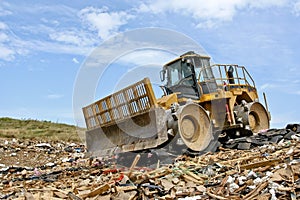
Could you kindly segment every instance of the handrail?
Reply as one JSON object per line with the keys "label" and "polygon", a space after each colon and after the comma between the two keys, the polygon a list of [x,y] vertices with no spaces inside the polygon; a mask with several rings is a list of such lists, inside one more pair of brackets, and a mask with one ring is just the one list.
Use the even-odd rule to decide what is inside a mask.
{"label": "handrail", "polygon": [[[255,83],[253,79],[249,73],[244,66],[239,66],[235,64],[214,64],[214,65],[206,67],[202,67],[200,70],[199,76],[198,77],[198,81],[200,81],[201,74],[203,76],[204,71],[209,69],[210,70],[211,70],[215,78],[208,80],[204,80],[200,82],[208,82],[215,81],[217,84],[217,81],[221,81],[221,83],[226,83],[226,85],[246,85],[250,86],[255,87]],[[233,78],[229,78],[227,74],[228,70],[229,66],[234,67],[234,73]],[[235,82],[234,84],[230,84],[230,80]],[[212,71],[217,67],[218,68],[216,71]],[[214,72],[218,72],[218,74],[213,73]],[[242,84],[243,80],[245,84]]]}

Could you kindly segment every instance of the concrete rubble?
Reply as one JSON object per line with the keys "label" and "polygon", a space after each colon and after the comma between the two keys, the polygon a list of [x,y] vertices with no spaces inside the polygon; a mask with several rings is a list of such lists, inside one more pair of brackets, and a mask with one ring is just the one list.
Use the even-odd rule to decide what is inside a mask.
{"label": "concrete rubble", "polygon": [[164,199],[168,200],[175,199],[218,199],[222,200],[229,199],[269,199],[273,200],[280,199],[300,199],[300,125],[290,125],[285,129],[275,129],[244,138],[233,139],[219,146],[218,151],[213,153],[209,152],[201,155],[180,155],[169,164],[161,164],[158,160],[155,168],[144,167],[138,162],[140,155],[136,155],[130,167],[124,167],[115,162],[116,158],[85,158],[85,147],[79,144],[62,142],[35,141],[10,139],[0,139],[0,199],[24,199],[28,200],[41,199],[71,199],[75,200],[86,199],[121,199]]}

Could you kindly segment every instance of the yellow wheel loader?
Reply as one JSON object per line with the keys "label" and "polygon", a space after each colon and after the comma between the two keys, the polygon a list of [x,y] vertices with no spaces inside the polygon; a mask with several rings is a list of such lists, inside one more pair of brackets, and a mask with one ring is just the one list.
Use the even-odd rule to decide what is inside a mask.
{"label": "yellow wheel loader", "polygon": [[110,155],[125,152],[137,152],[171,145],[173,149],[179,146],[192,151],[199,152],[208,150],[212,142],[220,139],[227,140],[234,137],[241,137],[262,131],[269,128],[270,116],[265,99],[266,109],[258,100],[258,96],[254,81],[245,67],[232,64],[210,64],[210,57],[197,54],[191,51],[184,54],[172,61],[164,65],[160,75],[161,81],[167,83],[162,88],[164,95],[160,98],[155,97],[150,80],[146,78],[83,108],[84,115],[87,127],[86,140],[88,152],[92,155]]}

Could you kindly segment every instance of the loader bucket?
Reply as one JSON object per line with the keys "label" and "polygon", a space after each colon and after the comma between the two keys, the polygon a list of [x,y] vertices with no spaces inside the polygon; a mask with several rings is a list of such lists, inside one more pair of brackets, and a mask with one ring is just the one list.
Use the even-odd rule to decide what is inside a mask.
{"label": "loader bucket", "polygon": [[93,155],[111,155],[116,153],[137,151],[154,148],[168,141],[166,121],[166,114],[164,109],[157,106],[156,99],[153,92],[151,84],[148,78],[142,80],[96,102],[84,108],[83,111],[88,129],[86,132],[86,140],[88,152]]}
{"label": "loader bucket", "polygon": [[183,141],[188,148],[194,151],[202,151],[206,148],[207,148],[210,142],[212,141],[213,137],[210,124],[210,119],[207,113],[200,105],[193,103],[188,103],[180,108],[178,112],[178,125],[179,133]]}

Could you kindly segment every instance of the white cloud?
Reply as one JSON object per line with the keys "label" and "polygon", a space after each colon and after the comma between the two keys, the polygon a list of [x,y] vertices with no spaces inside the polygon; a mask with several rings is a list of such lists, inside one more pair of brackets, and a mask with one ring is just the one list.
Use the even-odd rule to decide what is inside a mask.
{"label": "white cloud", "polygon": [[12,61],[14,58],[15,52],[12,50],[4,46],[1,46],[1,43],[0,45],[0,59],[7,61]]}
{"label": "white cloud", "polygon": [[83,47],[84,46],[93,46],[99,42],[92,34],[79,30],[72,30],[68,31],[62,31],[60,32],[54,31],[48,35],[53,40],[67,44],[72,44],[74,45]]}
{"label": "white cloud", "polygon": [[261,85],[259,89],[259,91],[263,91],[267,89],[273,88],[277,87],[273,84],[269,83],[264,83],[266,84]]}
{"label": "white cloud", "polygon": [[[0,60],[5,61],[12,61],[20,55],[25,55],[32,52],[37,52],[62,53],[76,55],[87,55],[99,42],[98,36],[90,31],[79,28],[75,28],[75,24],[71,24],[71,26],[58,26],[67,20],[75,23],[79,20],[77,15],[78,10],[63,5],[47,6],[38,5],[21,8],[14,4],[5,4],[0,1],[0,11],[9,9],[14,11],[17,16],[25,16],[29,14],[36,16],[36,19],[40,19],[40,24],[35,22],[28,21],[28,23],[12,28],[10,25],[0,21]],[[46,16],[44,12],[54,13],[56,17],[54,20],[50,14]],[[59,15],[59,20],[56,19]]]}
{"label": "white cloud", "polygon": [[37,40],[34,40],[30,41],[24,41],[24,47],[31,51],[39,51],[58,54],[59,53],[75,55],[86,55],[91,51],[93,47],[89,46],[80,46],[72,44],[64,44],[52,42],[42,41]]}
{"label": "white cloud", "polygon": [[[39,27],[41,31],[48,30],[44,32],[53,32],[49,36],[52,41],[40,40],[30,39],[32,40],[24,40],[15,35],[7,26],[7,30],[0,32],[0,60],[8,61],[12,61],[18,55],[25,55],[29,53],[38,51],[52,53],[59,53],[77,55],[87,55],[94,47],[98,41],[90,35],[84,33],[73,31],[60,32],[54,33],[53,29],[45,27],[43,28]],[[39,32],[34,34],[40,34]],[[34,27],[31,28],[34,29]]]}
{"label": "white cloud", "polygon": [[41,36],[41,35],[46,33],[50,40],[46,40],[30,39],[31,40],[14,39],[14,41],[19,41],[17,42],[21,45],[17,45],[23,48],[26,47],[27,53],[33,51],[39,51],[53,53],[75,54],[80,55],[87,55],[95,46],[99,44],[99,40],[98,37],[88,31],[72,27],[73,28],[66,27],[62,30],[57,30],[58,28],[50,25],[40,24],[35,25],[29,25],[21,27],[21,31],[35,35]]}
{"label": "white cloud", "polygon": [[298,0],[294,5],[293,9],[293,13],[297,16],[300,16],[300,0]]}
{"label": "white cloud", "polygon": [[58,94],[50,94],[46,96],[48,99],[59,99],[63,97],[64,97],[64,95]]}
{"label": "white cloud", "polygon": [[67,17],[72,18],[76,16],[77,9],[61,4],[57,4],[47,5],[39,3],[29,4],[28,5],[30,6],[20,6],[20,5],[16,3],[7,6],[5,6],[14,11],[14,13],[21,14],[19,13],[26,14],[35,15],[39,17],[36,19],[40,19],[40,16],[50,16],[55,13],[56,19],[62,20],[61,19],[56,17]]}
{"label": "white cloud", "polygon": [[295,90],[294,94],[299,95],[300,95],[300,90],[296,91]]}
{"label": "white cloud", "polygon": [[5,16],[10,15],[13,13],[10,11],[0,9],[0,16]]}
{"label": "white cloud", "polygon": [[4,42],[8,40],[8,38],[7,34],[0,32],[0,42]]}
{"label": "white cloud", "polygon": [[60,25],[59,21],[55,20],[50,20],[43,17],[43,18],[40,19],[42,22],[48,24],[56,26]]}
{"label": "white cloud", "polygon": [[0,30],[2,30],[7,29],[7,25],[5,23],[1,22],[0,23]]}
{"label": "white cloud", "polygon": [[13,32],[10,29],[8,25],[2,22],[0,22],[0,60],[9,61],[10,61],[14,60],[16,55],[18,54],[22,54],[23,55],[27,53],[27,47],[23,46],[23,42],[15,36]]}
{"label": "white cloud", "polygon": [[127,24],[128,20],[134,17],[130,14],[124,11],[114,12],[109,12],[107,7],[102,7],[101,9],[92,7],[88,7],[83,9],[79,12],[79,15],[83,22],[87,24],[91,30],[94,30],[98,32],[98,36],[103,39],[108,39],[106,38],[110,37],[118,32],[120,27],[123,25]]}
{"label": "white cloud", "polygon": [[[0,7],[0,16],[5,16],[13,14],[12,12],[8,10],[3,8],[4,7]],[[6,8],[8,5],[8,4],[3,2],[2,4],[6,4]]]}
{"label": "white cloud", "polygon": [[196,28],[210,28],[208,29],[213,28],[217,26],[217,23],[212,20],[207,20],[201,23],[198,23],[196,26]]}
{"label": "white cloud", "polygon": [[139,11],[144,12],[150,12],[156,14],[167,12],[174,13],[191,16],[196,19],[223,18],[221,19],[226,20],[232,17],[234,9],[233,8],[234,4],[228,2],[226,3],[221,3],[225,1],[217,1],[213,0],[209,1],[201,0],[197,1],[189,0],[167,0],[163,1],[155,1],[151,3],[147,4],[142,4],[139,9]]}
{"label": "white cloud", "polygon": [[74,57],[72,60],[75,64],[79,64],[79,61]]}
{"label": "white cloud", "polygon": [[143,50],[139,50],[133,51],[127,54],[123,55],[115,61],[118,64],[122,64],[130,66],[133,65],[141,66],[146,65],[159,65],[160,68],[163,64],[164,64],[172,59],[174,59],[175,56],[167,52],[160,50],[156,49],[150,50],[152,49],[141,49]]}
{"label": "white cloud", "polygon": [[286,4],[290,1],[288,0],[245,0],[243,1],[250,5],[249,6],[249,7],[254,8],[263,8],[261,9],[268,8],[274,6],[280,7],[281,6],[288,5]]}
{"label": "white cloud", "polygon": [[180,14],[193,17],[199,23],[197,27],[201,28],[214,27],[216,22],[220,22],[229,21],[233,18],[238,11],[244,9],[263,9],[275,6],[279,7],[281,6],[285,6],[287,0],[222,0],[224,1],[216,0],[209,0],[211,1],[204,0],[200,0],[196,1],[192,0],[167,0],[161,1],[157,0],[146,3],[142,3],[137,10],[139,12],[149,12],[154,14],[165,13],[173,13]]}
{"label": "white cloud", "polygon": [[61,32],[53,33],[49,35],[52,40],[55,40],[60,42],[64,42],[64,43],[80,45],[82,42],[80,37],[73,32],[67,31],[69,32]]}

